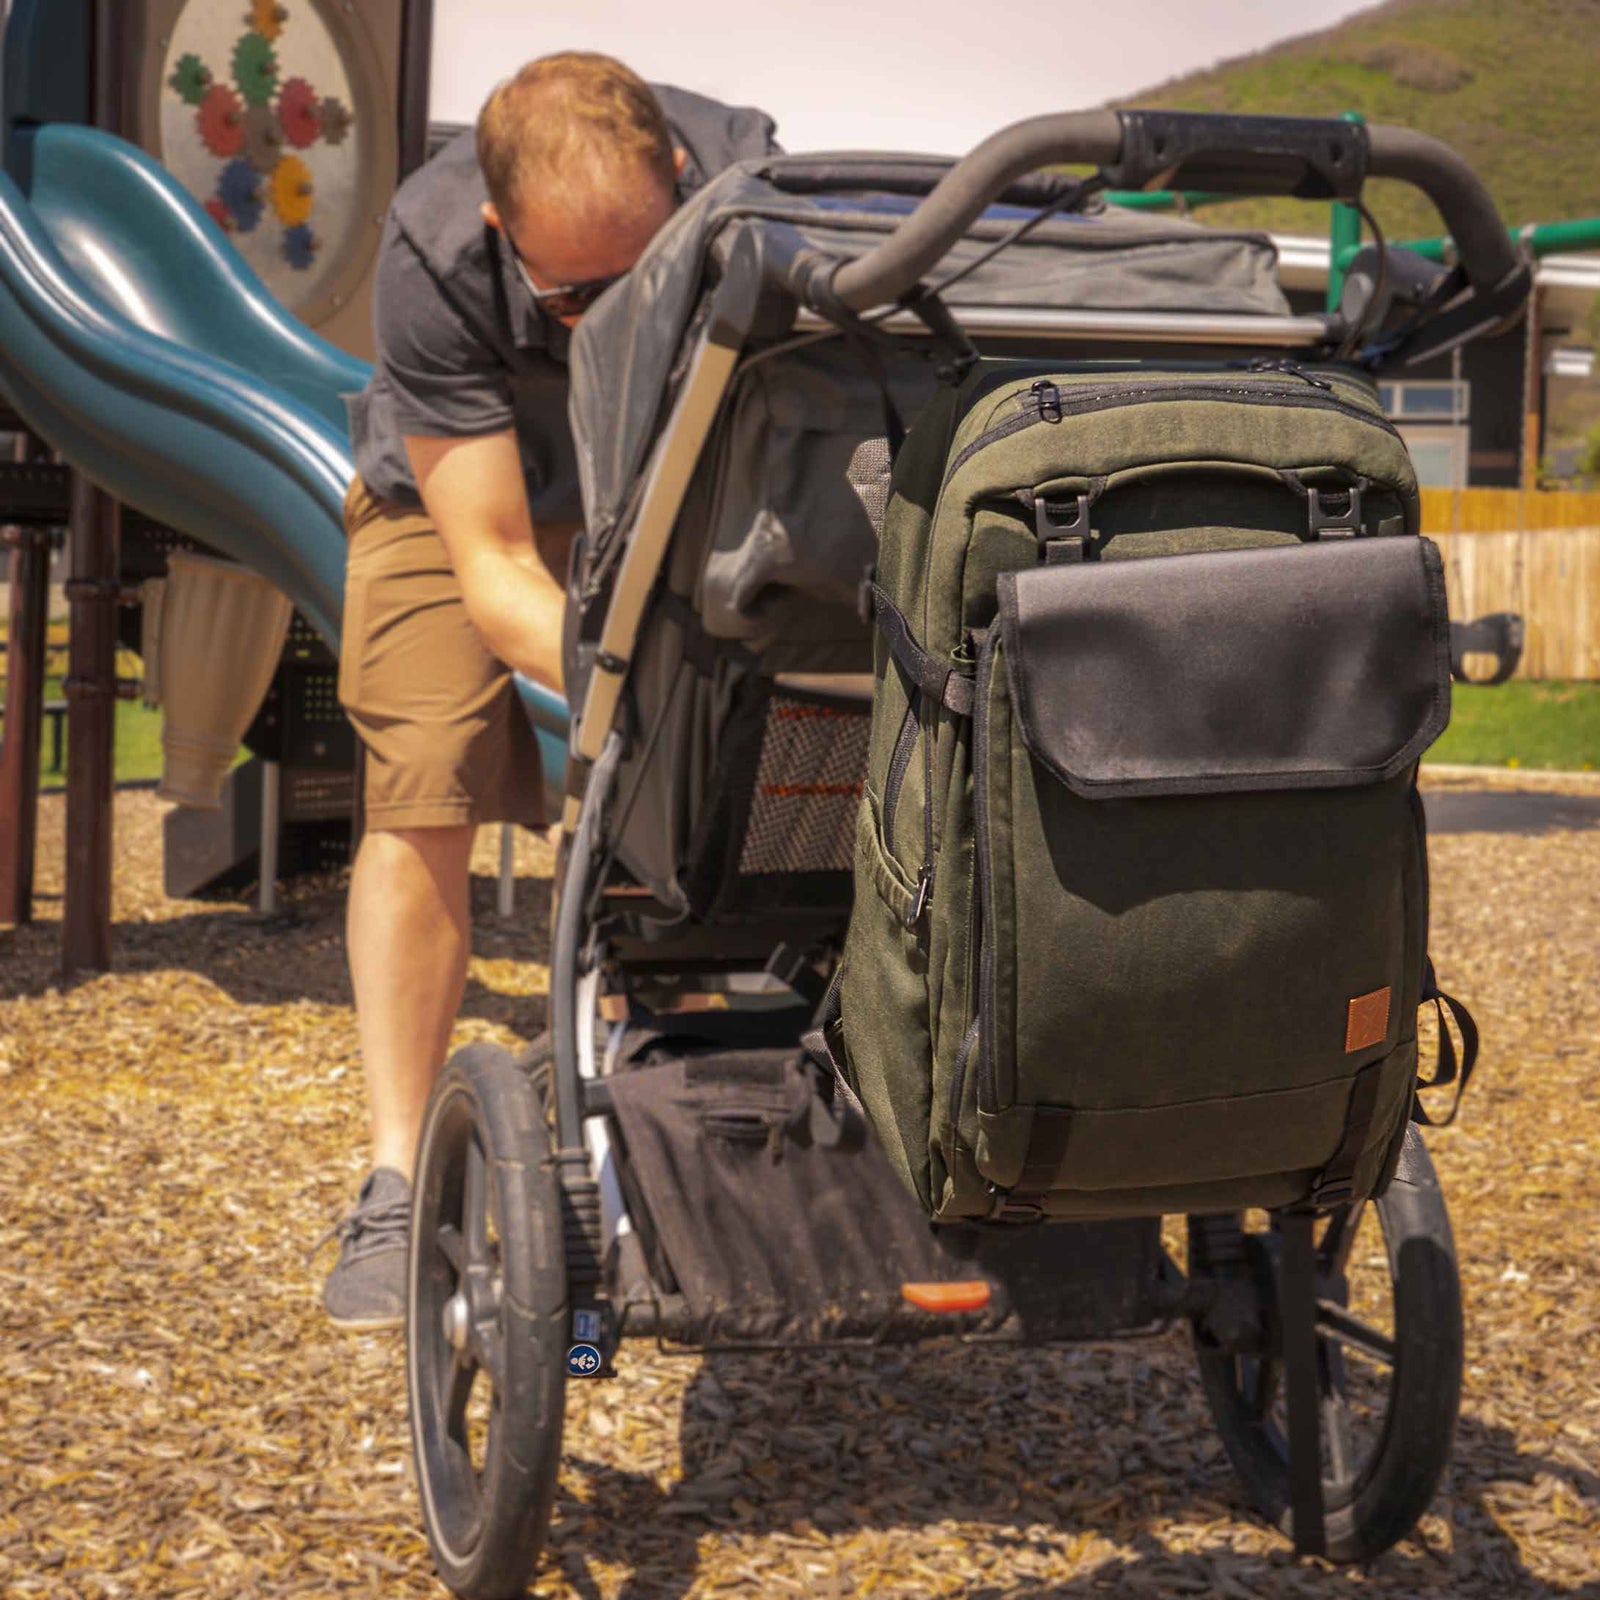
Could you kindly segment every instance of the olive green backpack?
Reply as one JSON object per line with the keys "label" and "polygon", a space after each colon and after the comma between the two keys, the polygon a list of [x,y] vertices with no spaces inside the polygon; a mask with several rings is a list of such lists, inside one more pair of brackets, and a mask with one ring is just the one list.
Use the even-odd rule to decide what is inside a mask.
{"label": "olive green backpack", "polygon": [[[1416,763],[1449,720],[1449,636],[1440,553],[1419,532],[1419,496],[1407,450],[1364,380],[1339,370],[1260,362],[1238,367],[1052,369],[986,362],[931,403],[900,450],[870,598],[879,626],[870,757],[859,821],[853,918],[822,1030],[843,1080],[931,1216],[1009,1220],[1330,1205],[1381,1189],[1415,1100],[1419,1003],[1451,1003],[1472,1056],[1471,1020],[1436,990],[1426,958],[1427,867]],[[1455,1077],[1453,1050],[1433,1081]]]}

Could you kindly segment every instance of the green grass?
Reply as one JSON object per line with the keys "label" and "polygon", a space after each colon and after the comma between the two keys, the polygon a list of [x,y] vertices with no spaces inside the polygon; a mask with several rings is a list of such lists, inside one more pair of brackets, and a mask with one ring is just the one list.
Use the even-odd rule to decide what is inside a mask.
{"label": "green grass", "polygon": [[[1321,33],[1304,36],[1143,91],[1124,104],[1210,111],[1323,115],[1360,110],[1369,120],[1400,123],[1433,134],[1457,148],[1479,172],[1509,225],[1600,214],[1600,93],[1600,0],[1390,0]],[[1205,220],[1312,233],[1327,231],[1327,206],[1276,200],[1234,204],[1204,211]],[[1369,201],[1391,238],[1435,234],[1444,230],[1430,204],[1404,185],[1374,182]]]}
{"label": "green grass", "polygon": [[1453,686],[1451,725],[1426,757],[1430,762],[1581,771],[1600,771],[1600,682],[1539,682],[1515,680],[1495,687]]}
{"label": "green grass", "polygon": [[115,781],[119,783],[159,779],[162,764],[160,711],[146,708],[142,702],[119,702],[116,712],[115,745]]}
{"label": "green grass", "polygon": [[[162,764],[160,711],[147,709],[141,701],[119,701],[116,706],[115,747],[115,780],[118,784],[159,779]],[[52,770],[50,766],[52,748],[50,727],[47,719],[41,738],[41,787],[46,790],[62,787],[65,780],[65,736],[63,740],[63,771]],[[61,700],[60,678],[48,678],[46,682],[46,701]]]}

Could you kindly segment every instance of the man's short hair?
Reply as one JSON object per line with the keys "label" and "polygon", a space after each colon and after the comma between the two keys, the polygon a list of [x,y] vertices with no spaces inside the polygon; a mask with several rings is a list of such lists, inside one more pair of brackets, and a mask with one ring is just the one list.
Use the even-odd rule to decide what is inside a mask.
{"label": "man's short hair", "polygon": [[672,137],[657,100],[642,79],[615,59],[591,52],[562,52],[533,61],[495,88],[479,115],[476,128],[477,155],[490,198],[504,217],[517,217],[527,202],[602,195],[619,174],[652,173],[671,191],[676,177]]}

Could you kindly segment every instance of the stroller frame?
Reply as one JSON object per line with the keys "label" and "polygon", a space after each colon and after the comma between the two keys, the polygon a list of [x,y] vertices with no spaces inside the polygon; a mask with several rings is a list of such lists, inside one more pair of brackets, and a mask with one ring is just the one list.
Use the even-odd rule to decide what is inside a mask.
{"label": "stroller frame", "polygon": [[[531,1063],[476,1045],[451,1060],[434,1092],[419,1154],[408,1303],[408,1382],[424,1515],[439,1572],[459,1596],[520,1595],[544,1537],[559,1458],[561,1390],[567,1376],[606,1376],[623,1333],[670,1339],[685,1330],[669,1295],[609,1304],[607,1251],[626,1212],[606,1129],[612,1106],[598,1034],[603,973],[593,914],[604,883],[604,823],[629,740],[620,718],[636,647],[694,476],[755,325],[764,285],[755,255],[736,248],[725,266],[643,477],[570,742],[551,960],[549,1058]],[[1317,1241],[1317,1325],[1297,1331],[1278,1313],[1290,1290],[1281,1228],[1247,1230],[1240,1217],[1190,1218],[1187,1273],[1155,1246],[1130,1252],[1125,1228],[1097,1258],[1101,1271],[1126,1257],[1128,1291],[1092,1337],[1133,1333],[1181,1316],[1192,1321],[1203,1385],[1229,1456],[1265,1517],[1292,1532],[1299,1550],[1367,1560],[1405,1535],[1431,1499],[1447,1460],[1459,1396],[1462,1314],[1448,1217],[1420,1135],[1411,1127],[1390,1192],[1375,1203],[1397,1296],[1393,1329],[1374,1328],[1348,1309],[1347,1268],[1362,1206],[1335,1208]],[[1106,181],[1356,200],[1366,175],[1404,177],[1429,193],[1451,224],[1461,261],[1398,329],[1378,333],[1361,353],[1368,368],[1420,360],[1500,324],[1522,304],[1530,278],[1475,177],[1446,146],[1403,130],[1308,119],[1215,117],[1162,113],[1091,113],[1033,119],[1001,133],[950,169],[896,232],[867,254],[822,272],[793,322],[803,332],[900,299],[1009,183],[1046,163],[1098,163]],[[1116,339],[1326,353],[1352,336],[1344,317],[1061,311],[965,307],[959,325],[980,338]],[[1371,1457],[1353,1461],[1351,1437],[1328,1403],[1341,1395],[1346,1352],[1389,1368],[1394,1386]],[[480,1465],[466,1442],[465,1399],[477,1370],[488,1372],[497,1405]],[[907,309],[879,319],[892,334],[927,331]],[[793,957],[783,972],[798,1002],[814,993]],[[1289,1372],[1289,1429],[1272,1412],[1282,1372]],[[877,1343],[873,1332],[820,1343]],[[685,959],[672,976],[717,965]],[[773,1348],[748,1340],[697,1348]]]}

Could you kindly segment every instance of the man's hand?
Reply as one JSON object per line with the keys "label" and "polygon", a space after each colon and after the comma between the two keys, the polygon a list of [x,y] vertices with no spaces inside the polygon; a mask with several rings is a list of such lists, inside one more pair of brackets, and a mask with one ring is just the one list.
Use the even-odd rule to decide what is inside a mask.
{"label": "man's hand", "polygon": [[442,539],[461,587],[467,612],[493,654],[509,666],[558,691],[562,688],[561,640],[568,552],[578,524],[532,525],[515,433],[510,430],[470,439],[405,436],[404,443],[422,500]]}

